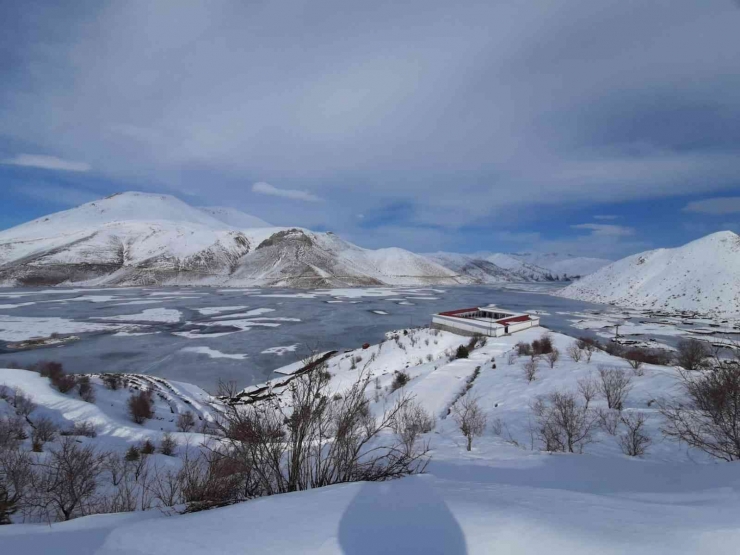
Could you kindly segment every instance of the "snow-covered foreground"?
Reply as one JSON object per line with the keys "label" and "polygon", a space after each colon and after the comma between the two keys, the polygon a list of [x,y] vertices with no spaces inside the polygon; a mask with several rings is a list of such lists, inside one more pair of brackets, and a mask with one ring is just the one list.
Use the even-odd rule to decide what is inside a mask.
{"label": "snow-covered foreground", "polygon": [[[200,513],[167,517],[159,511],[93,516],[53,525],[24,524],[0,527],[0,543],[8,553],[132,554],[261,553],[319,553],[323,554],[418,553],[470,554],[475,553],[589,554],[598,553],[736,553],[740,540],[740,467],[731,463],[715,463],[677,444],[662,439],[654,399],[677,394],[675,369],[646,365],[642,375],[631,374],[633,386],[624,408],[625,413],[643,412],[649,418],[647,428],[653,442],[642,459],[622,455],[615,437],[598,430],[583,454],[546,454],[529,434],[530,406],[539,395],[574,390],[579,382],[606,364],[628,369],[625,361],[597,351],[590,362],[574,362],[565,354],[572,338],[551,334],[561,356],[552,369],[543,359],[532,383],[523,376],[525,357],[508,359],[515,342],[537,340],[544,330],[540,328],[493,340],[473,351],[468,359],[449,360],[449,354],[468,339],[431,330],[390,333],[385,343],[333,356],[327,363],[332,388],[341,391],[364,369],[373,373],[371,410],[379,411],[407,392],[438,419],[434,431],[427,435],[433,451],[427,474],[384,483],[357,483],[265,498]],[[488,428],[469,451],[448,410],[472,382],[467,394],[476,396],[488,418]],[[64,410],[67,418],[84,418],[76,401],[67,401],[23,371],[0,371],[0,382],[19,380],[44,411],[71,402]],[[141,438],[123,430],[135,429],[108,398],[84,409],[123,444]],[[182,396],[205,412],[208,398],[182,384],[170,384]],[[409,384],[395,392],[389,387],[399,370],[409,374]],[[171,417],[161,409],[166,423],[151,422],[142,433],[157,435]],[[292,365],[281,370],[279,381],[299,367]],[[594,408],[606,407],[602,398],[592,400]]]}

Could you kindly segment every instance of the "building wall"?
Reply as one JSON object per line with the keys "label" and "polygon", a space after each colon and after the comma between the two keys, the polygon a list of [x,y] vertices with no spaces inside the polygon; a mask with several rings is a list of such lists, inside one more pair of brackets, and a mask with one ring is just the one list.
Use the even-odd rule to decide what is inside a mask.
{"label": "building wall", "polygon": [[[491,337],[498,337],[506,335],[504,326],[496,325],[492,326],[484,322],[478,322],[474,320],[438,315],[434,315],[432,321],[432,327],[460,335],[471,336],[479,334]],[[533,318],[531,320],[509,324],[508,329],[509,334],[533,327],[539,326],[539,318]]]}

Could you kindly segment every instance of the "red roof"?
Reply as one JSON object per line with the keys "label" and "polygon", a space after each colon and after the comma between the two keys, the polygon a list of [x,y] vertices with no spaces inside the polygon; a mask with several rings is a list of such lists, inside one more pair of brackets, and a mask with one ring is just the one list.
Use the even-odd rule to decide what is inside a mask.
{"label": "red roof", "polygon": [[497,320],[496,323],[501,324],[507,324],[521,322],[529,321],[531,316],[527,315],[520,315],[522,316],[518,316]]}

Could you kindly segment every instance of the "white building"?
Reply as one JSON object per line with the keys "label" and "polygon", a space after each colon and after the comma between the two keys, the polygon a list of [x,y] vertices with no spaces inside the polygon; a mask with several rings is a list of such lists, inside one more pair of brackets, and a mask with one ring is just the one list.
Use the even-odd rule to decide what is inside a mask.
{"label": "white building", "polygon": [[518,313],[502,309],[493,305],[478,307],[455,310],[435,314],[432,319],[432,327],[461,335],[471,336],[480,334],[485,336],[498,337],[541,325],[539,316],[522,313]]}

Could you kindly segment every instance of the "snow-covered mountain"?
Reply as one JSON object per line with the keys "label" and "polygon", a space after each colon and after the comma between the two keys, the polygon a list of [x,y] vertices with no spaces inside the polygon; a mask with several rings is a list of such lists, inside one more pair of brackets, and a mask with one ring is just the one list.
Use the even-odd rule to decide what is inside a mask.
{"label": "snow-covered mountain", "polygon": [[233,227],[242,229],[268,227],[274,227],[274,226],[255,216],[250,215],[233,208],[225,207],[200,207],[199,209],[207,214],[228,225]]}
{"label": "snow-covered mountain", "polygon": [[611,260],[600,258],[582,257],[564,253],[511,253],[510,256],[528,264],[548,270],[558,276],[581,277],[592,273],[611,263]]}
{"label": "snow-covered mountain", "polygon": [[302,229],[270,227],[265,221],[231,209],[197,209],[172,196],[130,192],[115,195],[26,223],[0,233],[0,285],[104,284],[108,285],[181,284],[203,284],[314,287],[359,285],[440,284],[469,283],[473,281],[420,256],[401,249],[368,250],[355,246],[329,233],[317,233]]}
{"label": "snow-covered mountain", "polygon": [[560,291],[559,295],[570,298],[638,308],[663,309],[727,315],[740,313],[740,237],[732,231],[715,233],[677,248],[653,250],[630,256],[609,265]]}
{"label": "snow-covered mountain", "polygon": [[479,283],[494,283],[509,282],[532,281],[531,276],[523,275],[509,270],[497,265],[491,261],[472,255],[444,252],[430,253],[424,255],[425,257],[463,276],[466,276]]}
{"label": "snow-covered mountain", "polygon": [[523,261],[510,254],[500,253],[482,253],[478,256],[520,277],[519,281],[523,280],[528,281],[551,281],[556,280],[558,276],[548,269]]}

